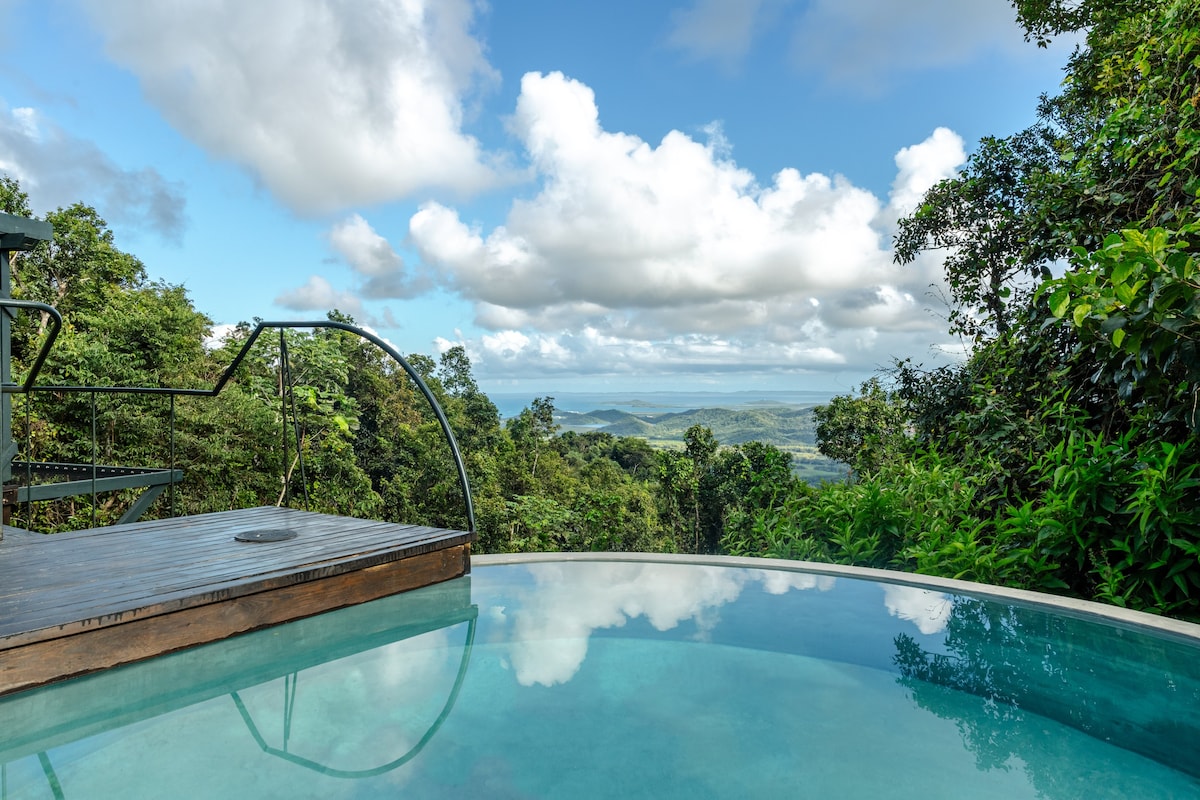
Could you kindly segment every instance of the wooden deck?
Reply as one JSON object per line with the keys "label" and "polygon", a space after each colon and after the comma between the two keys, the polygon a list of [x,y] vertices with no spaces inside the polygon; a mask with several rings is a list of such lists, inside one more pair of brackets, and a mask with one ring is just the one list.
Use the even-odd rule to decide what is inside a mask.
{"label": "wooden deck", "polygon": [[[450,579],[468,573],[472,533],[361,520],[269,507],[129,524],[36,538],[8,533],[0,544],[0,695],[137,660]],[[258,531],[284,529],[295,532],[295,538],[276,542],[242,542],[234,537]]]}

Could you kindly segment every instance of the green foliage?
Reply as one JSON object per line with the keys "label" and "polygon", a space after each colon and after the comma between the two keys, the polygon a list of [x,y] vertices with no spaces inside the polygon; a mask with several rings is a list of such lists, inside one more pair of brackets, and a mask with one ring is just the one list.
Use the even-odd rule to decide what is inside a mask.
{"label": "green foliage", "polygon": [[[783,504],[786,513],[770,519],[771,535],[738,546],[809,553],[832,560],[875,563],[950,576],[1054,590],[1142,609],[1193,617],[1200,615],[1200,520],[1196,515],[1200,294],[1193,241],[1200,227],[1200,94],[1200,7],[1192,0],[1127,0],[1104,3],[1015,0],[1019,21],[1040,45],[1059,32],[1084,31],[1088,39],[1069,61],[1061,95],[1041,99],[1038,124],[1012,137],[984,139],[960,176],[933,187],[913,214],[899,224],[896,259],[911,262],[925,250],[946,249],[951,329],[972,339],[975,349],[964,363],[927,372],[908,362],[896,365],[891,389],[837,400],[824,439],[856,467],[857,482]],[[899,492],[926,522],[914,529],[885,497]],[[886,431],[853,436],[855,412],[879,422],[864,427]],[[1064,275],[1037,285],[1055,263],[1068,264]],[[850,520],[861,514],[873,522],[855,533]],[[908,439],[885,435],[894,426],[906,426]],[[827,494],[843,504],[826,507]],[[939,478],[954,475],[950,490]],[[832,511],[853,508],[844,519]]]}
{"label": "green foliage", "polygon": [[[138,259],[116,248],[112,231],[93,208],[78,203],[46,215],[46,220],[54,226],[53,241],[39,243],[34,249],[20,255],[12,265],[12,290],[15,297],[43,302],[74,313],[94,314],[102,311],[110,298],[119,290],[140,286],[145,281],[145,268]],[[38,328],[44,329],[47,319],[41,316]]]}
{"label": "green foliage", "polygon": [[983,582],[1042,589],[1061,588],[1062,584],[1052,574],[1054,567],[1037,549],[1038,522],[1026,518],[1027,509],[1010,509],[998,518],[987,513],[993,499],[986,496],[984,482],[935,451],[928,451],[915,460],[885,463],[877,472],[851,483],[828,485],[819,490],[799,486],[777,506],[758,513],[749,530],[731,532],[724,545],[733,554],[812,560],[871,567],[898,569]]}
{"label": "green foliage", "polygon": [[1096,379],[1112,383],[1123,401],[1154,414],[1157,422],[1165,426],[1182,421],[1194,431],[1200,430],[1200,275],[1190,241],[1181,237],[1200,234],[1200,222],[1176,233],[1157,227],[1144,232],[1132,228],[1110,235],[1101,248],[1091,253],[1081,248],[1074,253],[1074,270],[1044,287],[1051,313],[1077,328],[1081,339],[1100,353]]}
{"label": "green foliage", "polygon": [[1195,219],[1197,192],[1200,187],[1200,114],[1196,92],[1200,38],[1200,9],[1193,0],[1143,1],[1129,4],[1131,13],[1115,17],[1111,8],[1088,34],[1088,45],[1072,58],[1067,89],[1060,98],[1044,103],[1044,112],[1067,125],[1075,119],[1087,125],[1071,144],[1071,181],[1098,236],[1088,245],[1097,245],[1104,235],[1128,227],[1177,227]]}
{"label": "green foliage", "polygon": [[1035,41],[1039,47],[1046,47],[1053,36],[1093,28],[1104,29],[1132,14],[1139,13],[1154,6],[1154,0],[1010,0],[1017,13],[1017,20],[1026,32],[1026,41]]}
{"label": "green foliage", "polygon": [[1195,452],[1198,444],[1194,438],[1180,445],[1154,441],[1137,445],[1131,432],[1111,442],[1096,436],[1071,436],[1048,453],[1036,467],[1047,488],[1042,500],[1041,550],[1064,563],[1063,577],[1072,591],[1123,606],[1152,611],[1196,616],[1200,609],[1200,460]]}
{"label": "green foliage", "polygon": [[907,417],[882,386],[878,378],[872,378],[861,386],[858,397],[841,396],[833,398],[829,404],[815,408],[813,413],[817,423],[816,432],[819,451],[827,457],[850,465],[855,472],[860,474],[873,472],[881,466],[886,454],[896,449],[906,438]]}

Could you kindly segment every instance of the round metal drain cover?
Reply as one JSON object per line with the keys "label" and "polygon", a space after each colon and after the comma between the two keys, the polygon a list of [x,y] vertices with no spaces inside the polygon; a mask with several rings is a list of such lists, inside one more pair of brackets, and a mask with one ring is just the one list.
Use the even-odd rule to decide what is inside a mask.
{"label": "round metal drain cover", "polygon": [[290,529],[275,528],[277,529],[257,529],[236,534],[234,538],[238,541],[247,542],[275,542],[288,540],[297,537],[297,532]]}

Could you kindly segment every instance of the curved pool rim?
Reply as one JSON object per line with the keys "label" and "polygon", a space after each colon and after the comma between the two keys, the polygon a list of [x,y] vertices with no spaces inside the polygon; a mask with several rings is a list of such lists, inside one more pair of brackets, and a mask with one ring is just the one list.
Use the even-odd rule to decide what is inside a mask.
{"label": "curved pool rim", "polygon": [[589,561],[676,564],[774,570],[864,580],[1002,601],[1009,603],[1043,608],[1068,617],[1103,622],[1127,629],[1147,631],[1200,644],[1200,624],[1077,598],[975,582],[883,569],[771,558],[605,551],[601,552],[548,552],[497,554],[472,554],[471,568],[495,565],[513,565],[555,562],[585,562]]}
{"label": "curved pool rim", "polygon": [[[813,796],[960,797],[966,787],[981,800],[1200,796],[1200,626],[1073,599],[899,572],[785,560],[644,553],[535,553],[476,556],[474,574],[290,624],[298,639],[282,625],[147,662],[160,670],[151,682],[132,665],[30,695],[20,717],[35,721],[8,774],[18,785],[86,787],[80,796],[157,799],[164,785],[208,786],[202,796],[309,796],[493,796],[493,786],[517,796],[611,797],[610,787],[640,786],[644,797],[794,797],[802,786]],[[114,724],[78,710],[75,694],[121,710]],[[211,655],[227,650],[228,677],[213,678]],[[62,708],[80,733],[37,705],[43,699]],[[122,676],[143,695],[133,707],[119,692]],[[203,684],[181,696],[179,675],[200,674]],[[1175,675],[1187,708],[1176,705]],[[563,613],[577,624],[550,625]],[[938,673],[939,656],[955,662]]]}

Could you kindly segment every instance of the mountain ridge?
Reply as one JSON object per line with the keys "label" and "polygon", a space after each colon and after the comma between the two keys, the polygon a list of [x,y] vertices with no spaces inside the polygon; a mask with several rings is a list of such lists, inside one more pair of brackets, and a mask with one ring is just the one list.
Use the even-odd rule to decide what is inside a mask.
{"label": "mountain ridge", "polygon": [[732,409],[718,408],[700,408],[677,412],[630,412],[613,409],[599,409],[587,412],[559,411],[555,417],[564,430],[605,432],[615,436],[637,436],[651,440],[682,443],[686,430],[697,424],[710,429],[720,443],[730,445],[742,444],[749,441],[761,441],[789,449],[796,447],[816,448],[815,420],[812,414],[813,406],[770,406]]}

